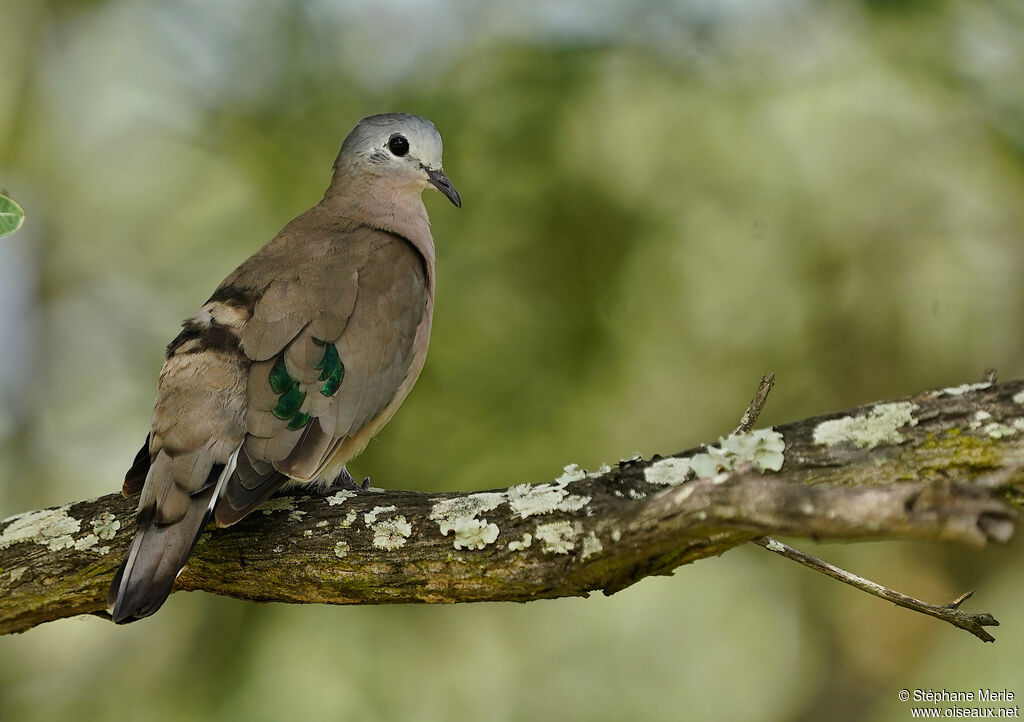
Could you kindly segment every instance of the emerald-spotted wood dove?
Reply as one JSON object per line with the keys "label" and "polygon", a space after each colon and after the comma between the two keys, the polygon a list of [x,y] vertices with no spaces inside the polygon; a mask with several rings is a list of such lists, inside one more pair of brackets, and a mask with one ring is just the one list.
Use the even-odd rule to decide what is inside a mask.
{"label": "emerald-spotted wood dove", "polygon": [[164,602],[210,518],[223,527],[239,521],[283,485],[295,482],[328,485],[348,476],[345,465],[392,416],[408,394],[423,367],[429,339],[434,293],[434,246],[420,193],[429,183],[461,208],[461,197],[442,171],[442,140],[433,125],[422,117],[406,114],[382,114],[362,119],[346,138],[335,163],[333,179],[322,200],[294,220],[226,278],[167,348],[150,435],[124,480],[124,494],[141,493],[138,509],[138,531],[108,594],[111,616],[120,624],[153,614]]}

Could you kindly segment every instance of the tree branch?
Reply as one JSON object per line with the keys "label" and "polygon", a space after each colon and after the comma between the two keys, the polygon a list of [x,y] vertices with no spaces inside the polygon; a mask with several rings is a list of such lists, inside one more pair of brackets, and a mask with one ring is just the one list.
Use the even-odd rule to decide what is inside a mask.
{"label": "tree branch", "polygon": [[[434,494],[374,489],[354,495],[279,497],[234,527],[205,533],[177,584],[177,589],[204,590],[251,600],[348,604],[411,602],[519,601],[621,590],[651,574],[667,574],[680,565],[714,555],[770,533],[835,540],[911,539],[980,545],[1007,541],[1012,535],[1024,459],[1024,380],[940,390],[734,437],[666,459],[630,460],[588,476],[574,467],[552,482],[489,492]],[[0,522],[0,633],[23,631],[46,621],[103,610],[107,587],[134,533],[134,501],[114,494],[53,509],[31,512]]]}
{"label": "tree branch", "polygon": [[[999,622],[989,613],[972,614],[959,609],[960,605],[972,596],[973,592],[966,593],[947,605],[939,606],[924,602],[847,571],[819,558],[767,536],[754,539],[752,543],[858,589],[907,609],[932,616],[969,632],[985,642],[994,642],[994,637],[983,628],[987,626],[998,626]],[[758,390],[743,415],[733,434],[749,433],[753,428],[766,402],[774,383],[774,373],[762,376]],[[996,486],[1002,486],[1018,469],[1012,466],[1010,472],[998,472]],[[996,372],[995,368],[987,368],[984,373],[982,381],[988,385],[996,382]]]}
{"label": "tree branch", "polygon": [[767,549],[849,585],[904,608],[926,614],[937,618],[969,632],[986,642],[992,642],[995,638],[983,628],[989,626],[998,626],[999,622],[989,613],[970,613],[960,609],[961,604],[973,595],[973,591],[960,596],[949,604],[940,606],[926,603],[844,570],[829,563],[773,539],[761,538],[752,542]]}
{"label": "tree branch", "polygon": [[739,423],[732,433],[735,434],[744,434],[749,432],[753,429],[756,422],[767,401],[768,396],[774,386],[775,380],[775,373],[770,373],[762,376],[758,389],[741,418]]}

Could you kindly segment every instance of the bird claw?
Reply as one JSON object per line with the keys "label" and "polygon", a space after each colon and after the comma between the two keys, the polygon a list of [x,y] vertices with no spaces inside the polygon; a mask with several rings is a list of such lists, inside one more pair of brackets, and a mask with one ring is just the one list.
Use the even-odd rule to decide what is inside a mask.
{"label": "bird claw", "polygon": [[[316,495],[325,497],[330,496],[340,491],[348,491],[363,492],[369,490],[370,477],[365,477],[361,483],[356,482],[347,469],[343,469],[341,473],[331,483],[324,485],[319,483],[311,485],[304,493]],[[284,495],[293,495],[295,491],[289,490],[284,492]]]}
{"label": "bird claw", "polygon": [[355,491],[365,491],[369,489],[370,480],[369,476],[365,477],[361,483],[357,483],[350,473],[347,468],[343,468],[341,473],[331,485],[331,490],[336,491],[345,489]]}

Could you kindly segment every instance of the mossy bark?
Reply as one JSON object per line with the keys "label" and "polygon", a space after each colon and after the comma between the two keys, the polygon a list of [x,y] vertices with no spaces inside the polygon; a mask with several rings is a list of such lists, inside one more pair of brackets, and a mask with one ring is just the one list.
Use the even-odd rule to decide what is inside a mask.
{"label": "mossy bark", "polygon": [[[208,529],[175,586],[259,601],[347,604],[424,602],[517,601],[618,591],[651,574],[666,574],[678,566],[721,553],[766,534],[841,540],[894,539],[959,542],[979,546],[1011,537],[1019,496],[1012,488],[1024,459],[1024,403],[1024,380],[959,391],[937,390],[900,400],[914,404],[913,421],[897,429],[902,440],[872,447],[852,441],[830,444],[815,442],[815,431],[823,421],[870,414],[875,404],[777,427],[785,442],[784,463],[779,472],[761,474],[749,466],[709,479],[693,479],[671,486],[648,483],[644,472],[660,458],[623,462],[609,471],[552,487],[590,500],[572,511],[553,510],[524,517],[504,502],[474,516],[498,527],[498,539],[479,548],[455,548],[455,533],[442,534],[436,515],[437,503],[478,493],[431,494],[374,489],[346,499],[309,496],[272,500],[270,506],[228,529]],[[85,613],[103,613],[108,585],[133,536],[135,500],[113,494],[67,505],[66,515],[80,522],[81,530],[62,543],[43,535],[15,542],[5,532],[25,514],[0,524],[0,569],[0,633],[20,632],[47,621]],[[108,512],[121,523],[112,539],[86,540],[91,524]],[[410,533],[381,541],[380,522],[401,517],[412,527]],[[564,544],[542,542],[538,527],[563,522]]]}

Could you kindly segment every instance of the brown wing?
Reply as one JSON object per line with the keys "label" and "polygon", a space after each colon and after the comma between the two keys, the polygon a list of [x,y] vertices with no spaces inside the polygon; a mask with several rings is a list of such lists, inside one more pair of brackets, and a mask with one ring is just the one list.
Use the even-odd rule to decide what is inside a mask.
{"label": "brown wing", "polygon": [[428,282],[422,257],[404,238],[373,229],[359,228],[345,235],[336,253],[303,261],[293,275],[271,281],[241,334],[242,348],[253,362],[248,377],[245,450],[215,514],[219,525],[234,523],[288,479],[311,480],[319,474],[342,442],[358,433],[391,403],[409,372],[415,355],[417,331],[427,312]]}

